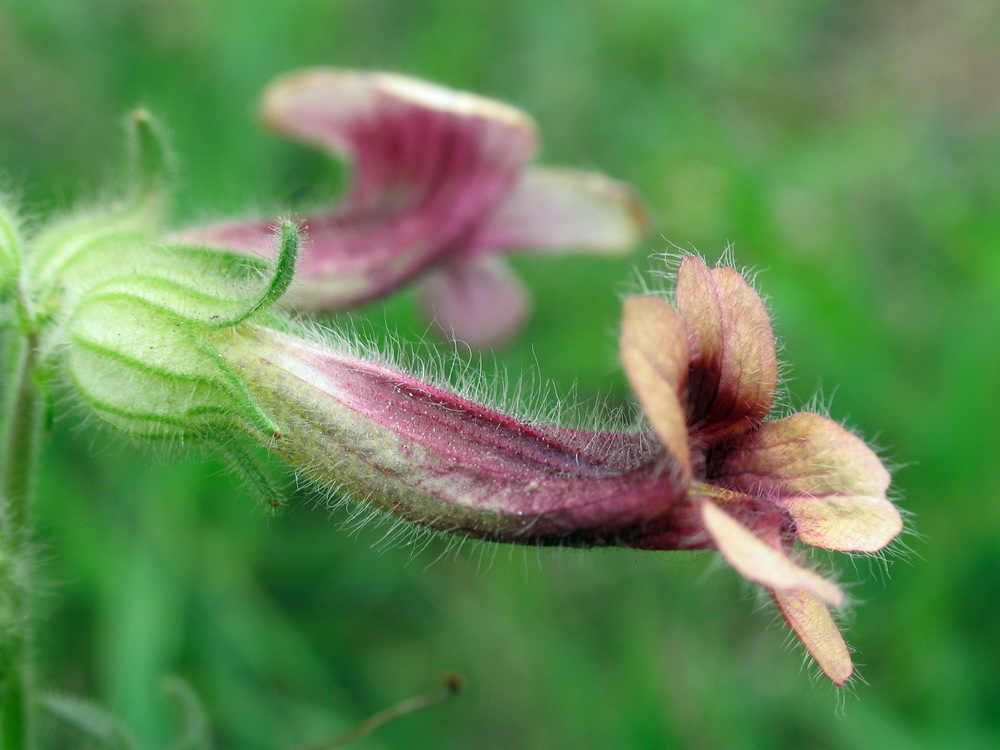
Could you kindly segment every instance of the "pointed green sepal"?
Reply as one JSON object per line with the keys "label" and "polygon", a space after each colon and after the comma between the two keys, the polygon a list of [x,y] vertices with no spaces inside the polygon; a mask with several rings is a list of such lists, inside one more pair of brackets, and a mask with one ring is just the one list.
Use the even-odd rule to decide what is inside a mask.
{"label": "pointed green sepal", "polygon": [[292,221],[284,220],[281,226],[281,243],[277,260],[274,267],[269,284],[265,287],[255,302],[240,316],[228,322],[221,322],[215,326],[219,328],[232,326],[245,320],[255,313],[274,305],[285,293],[293,280],[300,244],[300,237],[297,227]]}
{"label": "pointed green sepal", "polygon": [[174,174],[173,160],[166,138],[158,124],[146,109],[137,109],[130,113],[127,119],[127,133],[129,149],[126,202],[125,210],[143,213],[162,211],[168,198]]}

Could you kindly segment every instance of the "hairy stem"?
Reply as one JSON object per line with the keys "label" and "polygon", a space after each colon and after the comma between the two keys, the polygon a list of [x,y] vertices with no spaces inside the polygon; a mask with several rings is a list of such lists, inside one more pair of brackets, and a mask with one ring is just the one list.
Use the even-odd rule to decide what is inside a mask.
{"label": "hairy stem", "polygon": [[28,322],[27,308],[23,303],[20,307],[22,326],[20,332],[10,331],[7,342],[5,390],[0,435],[0,747],[4,750],[25,750],[33,746],[30,715],[32,698],[31,688],[28,547],[30,532],[30,505],[40,423],[40,399],[35,376],[38,337]]}

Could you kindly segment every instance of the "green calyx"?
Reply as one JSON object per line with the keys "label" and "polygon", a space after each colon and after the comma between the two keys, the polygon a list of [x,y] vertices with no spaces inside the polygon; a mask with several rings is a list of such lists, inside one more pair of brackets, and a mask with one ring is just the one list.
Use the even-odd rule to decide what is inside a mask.
{"label": "green calyx", "polygon": [[282,296],[292,279],[299,242],[297,231],[290,222],[281,228],[281,246],[276,263],[263,275],[261,264],[203,248],[140,243],[121,249],[119,260],[100,277],[88,271],[84,290],[76,290],[76,300],[65,326],[67,371],[79,395],[102,418],[134,436],[158,439],[207,438],[231,431],[247,432],[266,441],[277,429],[255,403],[239,375],[218,354],[214,342],[252,317],[261,315]]}
{"label": "green calyx", "polygon": [[22,254],[17,218],[0,203],[0,315],[16,306],[3,303],[17,289],[21,323],[37,337],[40,369],[64,372],[80,399],[104,420],[133,436],[162,440],[225,439],[238,432],[247,433],[259,441],[268,441],[277,430],[251,397],[239,373],[223,360],[215,347],[248,319],[261,317],[287,291],[294,274],[299,245],[298,229],[288,221],[280,228],[280,248],[275,262],[165,239],[161,226],[173,176],[172,159],[158,126],[146,111],[137,110],[126,119],[129,153],[125,183],[117,192],[119,198],[97,211],[76,213],[46,225],[31,237]]}

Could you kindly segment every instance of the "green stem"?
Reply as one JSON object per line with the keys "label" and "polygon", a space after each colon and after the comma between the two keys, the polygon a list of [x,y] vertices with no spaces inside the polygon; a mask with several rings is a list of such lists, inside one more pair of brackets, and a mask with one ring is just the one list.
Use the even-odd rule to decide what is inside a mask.
{"label": "green stem", "polygon": [[21,331],[9,330],[7,357],[7,389],[0,434],[0,750],[27,750],[33,746],[31,714],[31,633],[29,613],[29,572],[28,548],[31,529],[30,506],[40,423],[40,395],[35,381],[38,343],[26,305],[19,304],[22,324]]}

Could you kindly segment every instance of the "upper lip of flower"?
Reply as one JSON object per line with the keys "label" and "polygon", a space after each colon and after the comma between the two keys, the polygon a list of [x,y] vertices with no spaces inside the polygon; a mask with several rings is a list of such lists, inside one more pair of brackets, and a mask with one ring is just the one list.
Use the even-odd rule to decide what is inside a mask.
{"label": "upper lip of flower", "polygon": [[[384,295],[420,275],[426,275],[422,305],[440,330],[475,346],[499,344],[517,330],[529,307],[526,291],[505,266],[502,254],[533,248],[546,252],[569,247],[607,253],[630,249],[648,226],[646,212],[630,187],[602,175],[574,170],[528,166],[538,143],[537,127],[527,115],[510,105],[400,75],[347,70],[313,69],[284,76],[267,88],[261,108],[263,121],[274,131],[354,161],[354,179],[338,205],[302,219],[308,237],[296,284],[288,301],[301,311],[328,311],[354,306]],[[189,230],[180,235],[186,240],[248,252],[269,252],[273,221],[250,220],[223,223]]]}
{"label": "upper lip of flower", "polygon": [[840,685],[852,674],[849,654],[821,601],[840,606],[844,596],[837,585],[792,560],[794,541],[834,550],[872,552],[886,546],[903,529],[900,513],[885,496],[891,479],[878,458],[859,438],[825,417],[805,412],[766,422],[773,402],[778,370],[770,319],[761,299],[737,271],[727,268],[709,269],[699,258],[687,257],[680,263],[676,291],[676,310],[661,298],[648,296],[629,298],[624,312],[621,352],[626,373],[658,437],[689,480],[687,498],[672,510],[677,521],[671,530],[639,541],[637,547],[665,549],[715,547],[743,576],[764,586],[775,598],[784,616],[827,674]]}

